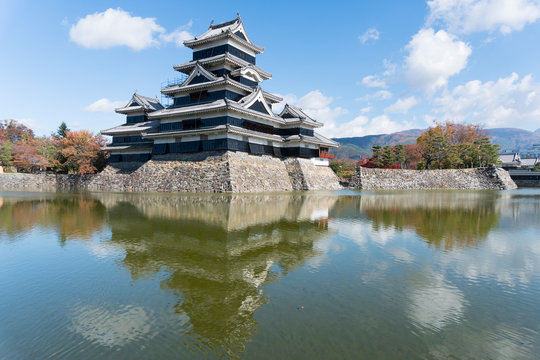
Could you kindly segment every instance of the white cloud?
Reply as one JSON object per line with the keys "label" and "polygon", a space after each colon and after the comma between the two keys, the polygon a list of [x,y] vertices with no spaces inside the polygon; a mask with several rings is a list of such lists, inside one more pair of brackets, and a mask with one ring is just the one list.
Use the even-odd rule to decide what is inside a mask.
{"label": "white cloud", "polygon": [[310,92],[298,100],[297,105],[304,109],[320,110],[325,108],[333,101],[333,97],[326,96],[319,90],[315,90]]}
{"label": "white cloud", "polygon": [[182,47],[184,41],[194,38],[194,35],[188,31],[192,26],[192,20],[189,23],[183,26],[176,29],[170,33],[160,35],[161,40],[166,43],[170,42],[174,42],[178,47]]}
{"label": "white cloud", "polygon": [[420,102],[413,96],[403,99],[399,99],[393,104],[389,106],[385,109],[385,112],[390,113],[399,113],[404,114],[408,113],[409,109],[418,104]]}
{"label": "white cloud", "polygon": [[367,113],[371,112],[372,108],[370,107],[365,107],[361,109],[360,112],[364,114]]}
{"label": "white cloud", "polygon": [[379,39],[380,35],[379,31],[375,28],[369,28],[365,33],[359,36],[359,40],[363,43],[365,43],[370,40],[375,40],[375,41]]}
{"label": "white cloud", "polygon": [[115,9],[110,8],[103,12],[91,14],[81,19],[70,28],[70,39],[77,44],[87,48],[98,48],[100,49],[118,46],[127,46],[135,50],[140,50],[160,44],[154,37],[154,33],[164,33],[165,29],[157,24],[155,18],[145,18],[134,16],[119,8]]}
{"label": "white cloud", "polygon": [[499,31],[504,34],[521,30],[527,24],[535,22],[540,16],[540,4],[538,0],[430,0],[428,4],[430,11],[427,22],[428,26],[438,22],[443,24],[451,31],[455,33],[470,33],[478,31]]}
{"label": "white cloud", "polygon": [[383,76],[391,76],[395,74],[397,68],[396,64],[393,63],[387,59],[385,59],[384,58],[383,63],[385,70],[383,73]]}
{"label": "white cloud", "polygon": [[453,35],[441,30],[436,32],[431,29],[422,29],[414,36],[406,47],[409,52],[408,56],[405,58],[406,78],[413,87],[421,89],[430,95],[440,88],[446,86],[449,78],[459,73],[466,67],[468,59],[472,51],[470,45],[456,39]]}
{"label": "white cloud", "polygon": [[530,74],[520,79],[519,74],[513,73],[510,76],[493,81],[482,82],[478,80],[470,81],[463,85],[457,86],[451,91],[446,91],[434,101],[434,111],[441,120],[465,121],[484,124],[487,128],[496,127],[514,127],[527,128],[531,130],[538,128],[538,119],[540,119],[540,83],[534,81]]}
{"label": "white cloud", "polygon": [[[110,8],[103,12],[91,14],[81,19],[70,28],[70,39],[79,45],[88,48],[102,49],[120,46],[126,46],[137,51],[150,47],[159,45],[161,43],[174,42],[179,46],[183,46],[183,41],[192,38],[192,34],[188,31],[191,27],[192,23],[191,21],[187,24],[177,29],[170,33],[166,33],[164,28],[157,24],[155,18],[145,18],[134,16],[120,8],[116,9]],[[159,35],[158,39],[155,35]]]}
{"label": "white cloud", "polygon": [[355,98],[355,101],[359,101],[380,100],[386,100],[392,97],[392,93],[390,91],[384,90],[380,90],[374,93],[365,95],[361,97]]}
{"label": "white cloud", "polygon": [[335,119],[348,113],[348,110],[338,106],[334,108],[330,106],[334,98],[325,95],[319,90],[315,90],[310,92],[298,100],[295,105],[301,107],[303,111],[311,117],[325,124],[325,126],[321,129],[321,133],[330,133],[330,129],[335,128]]}
{"label": "white cloud", "polygon": [[327,124],[319,130],[323,135],[331,137],[353,137],[380,134],[386,134],[400,131],[410,129],[412,124],[408,122],[397,122],[392,120],[386,115],[382,115],[371,118],[364,115],[360,115],[350,121],[338,124],[334,122]]}
{"label": "white cloud", "polygon": [[299,99],[294,94],[280,95],[283,99],[282,102],[273,105],[273,112],[280,112],[285,103],[300,107],[307,114],[311,117],[325,124],[321,131],[323,134],[325,129],[330,129],[335,127],[335,119],[348,113],[348,110],[338,106],[334,108],[330,106],[333,101],[332,97],[324,95],[320,90],[313,90]]}
{"label": "white cloud", "polygon": [[[324,123],[324,126],[316,131],[328,137],[342,137],[361,136],[375,134],[390,133],[407,129],[411,127],[411,123],[407,122],[398,122],[391,120],[387,115],[382,115],[371,118],[361,115],[347,122],[338,122],[338,118],[349,113],[349,111],[339,106],[332,107],[333,98],[325,95],[319,90],[314,90],[305,95],[298,100],[294,94],[289,94],[281,97],[286,99],[284,102],[301,107],[303,111],[311,117]],[[389,92],[385,90],[380,90],[381,94],[377,95],[381,97],[392,96]],[[359,113],[365,114],[371,111],[371,107],[364,107]],[[375,96],[378,93],[370,95]]]}
{"label": "white cloud", "polygon": [[106,98],[103,98],[96,101],[83,109],[86,111],[93,112],[114,112],[115,109],[123,106],[127,104],[128,101],[112,101]]}
{"label": "white cloud", "polygon": [[284,108],[285,104],[289,104],[294,105],[297,101],[297,97],[293,94],[285,94],[287,95],[275,94],[283,99],[280,103],[272,104],[272,110],[277,113],[280,113],[283,108]]}
{"label": "white cloud", "polygon": [[372,75],[367,75],[369,76],[365,76],[362,80],[362,84],[370,88],[386,88],[387,86],[386,82],[382,79],[381,80],[378,76]]}

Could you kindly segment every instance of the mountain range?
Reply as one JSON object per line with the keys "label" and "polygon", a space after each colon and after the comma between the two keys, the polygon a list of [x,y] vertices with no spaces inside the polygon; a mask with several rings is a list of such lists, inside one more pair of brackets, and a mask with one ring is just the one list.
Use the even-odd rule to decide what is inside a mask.
{"label": "mountain range", "polygon": [[[371,135],[360,137],[336,138],[332,139],[340,143],[341,147],[332,151],[335,154],[337,159],[347,159],[358,160],[364,155],[371,155],[371,149],[373,145],[390,146],[394,146],[400,144],[415,144],[418,137],[425,131],[421,129],[412,129],[389,134]],[[533,144],[540,144],[540,129],[532,131],[516,128],[494,128],[485,130],[493,143],[500,145],[502,151],[507,152],[531,152]]]}

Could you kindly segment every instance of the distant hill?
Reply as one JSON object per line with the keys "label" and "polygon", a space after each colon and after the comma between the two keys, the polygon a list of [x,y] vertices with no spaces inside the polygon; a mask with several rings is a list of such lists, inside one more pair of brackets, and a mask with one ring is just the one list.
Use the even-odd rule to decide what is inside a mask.
{"label": "distant hill", "polygon": [[501,150],[506,151],[523,151],[530,150],[533,144],[540,144],[540,131],[537,130],[533,132],[516,128],[496,128],[492,129],[487,129],[492,142],[501,146]]}
{"label": "distant hill", "polygon": [[[337,138],[332,139],[341,144],[341,147],[332,151],[336,156],[337,159],[347,159],[358,160],[364,155],[371,155],[371,147],[375,145],[387,146],[385,145],[393,146],[399,144],[412,144],[416,143],[416,139],[421,135],[424,130],[420,129],[412,129],[391,134],[371,135],[361,137]],[[495,128],[486,130],[492,142],[500,145],[502,150],[509,151],[522,151],[531,149],[533,144],[540,144],[540,128],[534,132],[516,128]]]}

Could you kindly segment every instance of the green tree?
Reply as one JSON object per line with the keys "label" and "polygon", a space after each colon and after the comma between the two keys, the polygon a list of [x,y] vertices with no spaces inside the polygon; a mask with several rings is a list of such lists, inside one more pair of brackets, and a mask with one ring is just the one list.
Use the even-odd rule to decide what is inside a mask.
{"label": "green tree", "polygon": [[62,122],[59,126],[57,130],[56,137],[59,138],[65,138],[67,134],[70,130],[67,126],[65,122]]}
{"label": "green tree", "polygon": [[12,163],[13,157],[13,146],[11,142],[7,141],[3,141],[3,143],[0,139],[0,165],[5,166],[11,166],[14,164]]}
{"label": "green tree", "polygon": [[400,164],[400,168],[403,168],[403,166],[406,160],[405,153],[405,146],[400,144],[394,147],[394,154],[395,162]]}
{"label": "green tree", "polygon": [[390,146],[386,146],[383,148],[382,159],[383,166],[389,166],[395,163],[393,150]]}
{"label": "green tree", "polygon": [[431,140],[430,145],[431,156],[432,161],[435,161],[439,169],[441,169],[446,156],[447,148],[448,143],[445,137],[440,135],[435,137]]}
{"label": "green tree", "polygon": [[476,146],[473,146],[475,145],[470,143],[466,143],[464,144],[460,144],[458,147],[459,155],[463,165],[466,168],[474,168],[477,163],[477,157],[478,159]]}
{"label": "green tree", "polygon": [[497,163],[499,156],[499,145],[492,144],[488,137],[484,137],[474,142],[477,144],[478,152],[478,163],[480,167],[486,167]]}
{"label": "green tree", "polygon": [[459,145],[449,144],[451,145],[448,145],[445,157],[443,161],[443,167],[446,168],[453,169],[457,168],[461,168],[463,164],[463,162],[460,156],[459,149]]}
{"label": "green tree", "polygon": [[372,161],[376,167],[380,167],[383,166],[382,151],[382,147],[379,145],[374,145],[372,148],[373,155],[372,156],[370,159],[370,161]]}

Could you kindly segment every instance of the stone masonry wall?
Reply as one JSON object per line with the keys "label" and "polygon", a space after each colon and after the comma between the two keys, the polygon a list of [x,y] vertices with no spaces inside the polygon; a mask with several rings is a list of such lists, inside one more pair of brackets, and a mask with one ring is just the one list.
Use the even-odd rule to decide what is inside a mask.
{"label": "stone masonry wall", "polygon": [[312,190],[337,190],[342,188],[339,183],[339,179],[330,167],[326,166],[318,166],[314,164],[308,159],[299,158],[295,159],[298,163],[306,185],[307,189]]}
{"label": "stone masonry wall", "polygon": [[281,159],[269,156],[255,156],[240,152],[228,152],[229,173],[232,192],[256,192],[279,191],[291,191],[293,188],[284,163]]}
{"label": "stone masonry wall", "polygon": [[356,189],[379,190],[431,189],[461,189],[465,190],[502,189],[514,189],[517,187],[510,177],[507,171],[498,168],[472,169],[424,170],[375,169],[371,168],[357,167],[349,186]]}
{"label": "stone masonry wall", "polygon": [[0,176],[0,191],[5,190],[14,190],[37,191],[55,191],[57,188],[57,176],[53,174],[35,174],[13,173],[2,173]]}
{"label": "stone masonry wall", "polygon": [[293,190],[298,191],[306,190],[308,187],[305,178],[304,178],[300,164],[296,158],[288,158],[283,161],[285,166],[288,173],[289,178],[291,182]]}
{"label": "stone masonry wall", "polygon": [[[99,174],[87,175],[21,174],[0,174],[0,190],[25,190],[36,191],[77,190],[162,192],[258,192],[304,190],[334,189],[339,187],[337,178],[330,168],[316,166],[306,159],[288,159],[284,160],[268,156],[257,156],[241,153],[226,151],[224,152],[209,152],[193,154],[170,154],[153,157],[150,161],[143,163],[122,163],[112,164]],[[286,161],[291,161],[297,165],[290,171]],[[300,182],[299,186],[292,185]]]}

